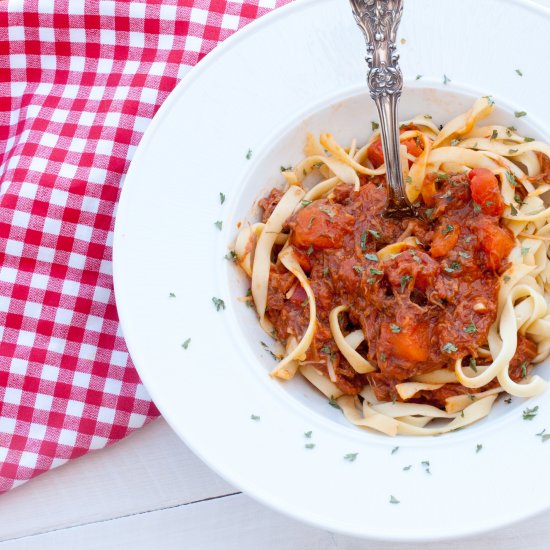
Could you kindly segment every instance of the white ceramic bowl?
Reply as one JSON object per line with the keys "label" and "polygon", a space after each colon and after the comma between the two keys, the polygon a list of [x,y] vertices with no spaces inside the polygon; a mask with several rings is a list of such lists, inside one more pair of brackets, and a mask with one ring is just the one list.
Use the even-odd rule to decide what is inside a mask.
{"label": "white ceramic bowl", "polygon": [[[509,405],[499,404],[487,419],[457,433],[432,438],[388,437],[356,429],[300,378],[284,384],[267,376],[274,363],[259,341],[268,342],[250,310],[237,300],[247,285],[242,276],[223,256],[235,235],[237,221],[258,215],[252,205],[273,186],[282,184],[279,168],[301,158],[305,131],[330,131],[343,141],[367,138],[375,112],[365,93],[364,44],[345,0],[302,0],[265,17],[225,42],[187,75],[159,111],[138,148],[124,186],[118,212],[114,243],[114,272],[117,303],[128,347],[141,377],[166,420],[201,458],[237,487],[281,512],[330,530],[379,539],[426,540],[472,534],[520,519],[550,506],[550,443],[542,444],[536,433],[549,426],[550,394],[523,403],[517,398]],[[543,92],[550,80],[532,52],[550,52],[549,14],[528,2],[495,0],[416,0],[407,4],[400,32],[403,71],[408,85],[401,103],[401,118],[427,111],[440,123],[467,108],[475,96],[493,94],[499,107],[494,117],[534,137],[549,139],[550,106]],[[533,421],[522,420],[521,409],[538,405],[540,412]],[[211,297],[225,299],[226,310],[216,311]],[[356,462],[347,462],[344,454],[358,452]],[[527,110],[526,118],[515,119],[511,112]],[[452,79],[448,86],[441,85],[443,73]],[[216,220],[224,221],[222,232],[213,225]],[[538,369],[548,378],[548,365]],[[421,462],[430,461],[430,475]],[[390,494],[401,501],[390,505]],[[303,435],[312,429],[311,441]],[[187,350],[181,344],[190,337]],[[220,205],[219,193],[227,195]]]}

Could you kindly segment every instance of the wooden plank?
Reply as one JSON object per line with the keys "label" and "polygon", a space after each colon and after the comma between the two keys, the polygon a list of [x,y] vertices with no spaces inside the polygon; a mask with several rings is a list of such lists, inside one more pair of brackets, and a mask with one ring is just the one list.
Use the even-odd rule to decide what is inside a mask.
{"label": "wooden plank", "polygon": [[55,529],[177,505],[234,492],[233,488],[214,473],[185,446],[162,419],[156,421],[120,442],[104,450],[92,453],[44,474],[0,498],[0,541]]}
{"label": "wooden plank", "polygon": [[[0,544],[1,550],[17,550],[37,548],[41,550],[57,550],[61,548],[77,548],[81,550],[90,550],[99,548],[136,549],[160,548],[164,550],[187,548],[195,550],[241,550],[261,548],[265,550],[295,549],[306,550],[329,549],[368,550],[404,550],[404,544],[369,542],[335,534],[307,526],[272,511],[240,494],[208,501],[131,516],[9,541]],[[516,526],[511,526],[501,531],[459,541],[415,544],[407,544],[406,548],[412,550],[441,550],[443,543],[446,550],[515,550],[522,548],[541,550],[548,548],[550,537],[550,514],[546,513]]]}

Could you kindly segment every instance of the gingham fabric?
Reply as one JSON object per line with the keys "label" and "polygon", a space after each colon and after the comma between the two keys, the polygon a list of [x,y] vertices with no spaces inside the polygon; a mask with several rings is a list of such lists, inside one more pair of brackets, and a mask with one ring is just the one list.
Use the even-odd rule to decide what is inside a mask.
{"label": "gingham fabric", "polygon": [[195,0],[138,2],[83,0],[11,0],[0,5],[0,493],[70,459],[118,440],[158,415],[129,358],[117,318],[112,281],[112,245],[115,209],[126,171],[145,128],[170,91],[200,59],[234,31],[287,0]]}

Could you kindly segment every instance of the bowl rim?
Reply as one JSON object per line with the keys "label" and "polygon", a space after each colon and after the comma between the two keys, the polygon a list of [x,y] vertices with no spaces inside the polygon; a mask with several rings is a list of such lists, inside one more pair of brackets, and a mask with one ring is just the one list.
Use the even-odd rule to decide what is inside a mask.
{"label": "bowl rim", "polygon": [[[289,4],[261,18],[228,39],[192,69],[170,94],[157,113],[147,129],[137,150],[126,177],[132,177],[147,145],[155,135],[162,122],[179,98],[183,85],[188,85],[194,80],[198,79],[203,72],[238,41],[242,41],[254,32],[258,32],[276,18],[283,17],[292,10],[304,9],[307,5],[317,3],[319,0],[302,0],[294,4]],[[501,526],[508,520],[494,522],[488,526],[472,529],[465,533],[460,531],[433,536],[411,535],[401,536],[393,534],[382,535],[375,533],[353,532],[353,536],[380,540],[412,542],[446,540],[473,536]],[[312,114],[328,104],[328,100],[337,101],[338,96],[344,99],[350,95],[347,89],[320,100],[313,105],[295,115],[290,122],[286,121],[272,131],[269,137],[259,144],[255,150],[261,153],[254,159],[256,163],[268,149],[266,144],[282,138],[304,114]],[[121,218],[117,218],[115,224],[113,250],[113,272],[115,292],[123,283],[117,251],[122,246],[121,237]],[[221,471],[219,467],[202,454],[170,420],[170,414],[159,403],[158,407],[181,439],[207,464],[216,472]],[[295,513],[289,514],[273,500],[269,500],[248,487],[246,492],[265,505],[293,518],[297,518]],[[518,5],[532,9],[550,18],[550,9],[528,0],[506,0],[511,4]],[[420,86],[411,81],[405,81],[413,87],[428,87],[424,84],[432,84],[436,89],[441,87],[439,82],[425,78]],[[326,530],[326,525],[315,521],[310,517],[299,516],[301,521]],[[531,516],[541,510],[527,510],[523,515],[515,515],[514,523]],[[222,476],[236,486],[242,486],[241,480],[234,479],[224,471]],[[134,365],[145,381],[148,377],[143,374],[146,369],[141,369],[139,360],[134,359]],[[126,200],[128,185],[122,191],[119,204]],[[330,526],[332,530],[348,535],[351,531]],[[123,332],[126,322],[125,313],[119,313]],[[461,91],[461,86],[453,81],[453,91]],[[244,169],[242,176],[253,169],[252,163]],[[529,125],[538,129],[538,124],[530,120]],[[147,388],[154,400],[155,391]],[[128,349],[132,349],[131,342],[127,341]],[[472,90],[470,86],[465,86],[465,90]],[[322,0],[327,3],[332,0]]]}

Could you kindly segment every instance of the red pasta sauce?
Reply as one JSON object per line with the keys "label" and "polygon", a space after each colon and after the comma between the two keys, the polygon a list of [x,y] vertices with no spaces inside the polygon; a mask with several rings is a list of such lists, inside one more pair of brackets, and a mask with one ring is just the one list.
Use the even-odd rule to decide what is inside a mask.
{"label": "red pasta sauce", "polygon": [[[496,318],[500,276],[506,268],[506,259],[514,245],[514,236],[500,221],[504,206],[495,176],[489,170],[477,169],[465,174],[428,174],[418,205],[422,217],[401,220],[385,218],[383,214],[387,196],[385,176],[362,177],[358,193],[350,185],[338,185],[327,199],[316,200],[302,207],[286,221],[284,230],[290,233],[290,242],[315,294],[317,309],[317,331],[305,359],[327,375],[329,359],[334,370],[336,386],[345,394],[354,395],[369,383],[377,398],[384,401],[399,399],[395,386],[415,376],[444,368],[453,369],[456,358],[478,365],[487,364],[486,360],[477,356],[477,349],[487,346],[487,333]],[[278,339],[285,342],[291,335],[300,340],[310,320],[306,294],[292,275],[281,265],[272,265],[269,281],[266,315],[273,325]],[[358,374],[340,353],[332,338],[329,323],[330,310],[341,305],[349,305],[349,311],[339,317],[344,334],[362,328],[366,341],[357,349],[379,370],[369,374]],[[536,344],[518,334],[518,348],[510,367],[510,374],[515,381],[525,375],[525,366],[536,356]],[[446,384],[439,390],[419,393],[413,401],[443,406],[448,396],[481,391],[456,384]],[[379,250],[409,236],[416,237],[418,244],[382,261],[376,256]],[[280,199],[281,192],[275,189],[261,203],[266,220]],[[496,386],[495,380],[484,389]]]}

